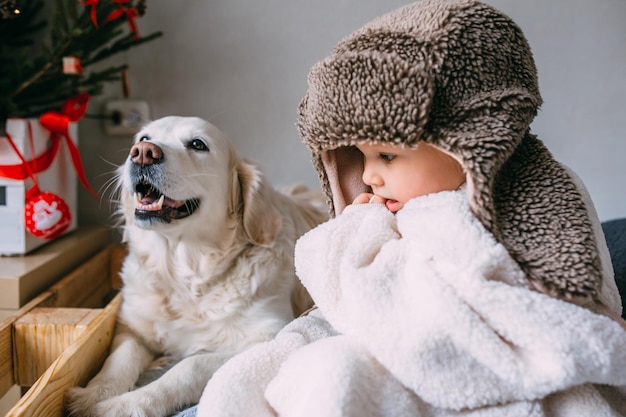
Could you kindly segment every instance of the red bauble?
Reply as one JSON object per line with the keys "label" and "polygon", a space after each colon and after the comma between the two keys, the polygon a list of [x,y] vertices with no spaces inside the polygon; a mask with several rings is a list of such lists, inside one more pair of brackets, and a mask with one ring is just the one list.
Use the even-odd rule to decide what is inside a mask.
{"label": "red bauble", "polygon": [[28,232],[39,238],[48,240],[59,236],[70,226],[71,218],[70,209],[63,199],[57,195],[49,192],[41,192],[28,199],[25,205],[25,226]]}

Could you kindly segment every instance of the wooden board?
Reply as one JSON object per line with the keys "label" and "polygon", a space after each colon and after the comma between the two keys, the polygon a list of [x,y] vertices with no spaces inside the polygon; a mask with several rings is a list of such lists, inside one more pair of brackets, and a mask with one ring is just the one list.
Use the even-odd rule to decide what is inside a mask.
{"label": "wooden board", "polygon": [[[43,375],[20,401],[20,408],[13,415],[28,415],[61,417],[61,413],[50,412],[49,406],[33,414],[29,414],[32,407],[42,401],[46,404],[53,400],[62,401],[65,390],[71,386],[84,383],[97,371],[103,362],[112,337],[112,331],[121,298],[113,289],[121,287],[119,272],[126,253],[125,247],[118,245],[110,245],[78,267],[57,283],[19,309],[15,315],[0,322],[0,398],[18,382],[30,384],[30,378],[20,382],[16,378],[16,370],[24,366],[24,362],[35,358],[23,359],[17,358],[15,352],[20,349],[16,344],[14,329],[15,323],[35,309],[49,307],[49,315],[75,314],[65,309],[69,307],[84,307],[93,308],[94,314],[89,313],[84,332],[74,335],[75,341],[65,339],[69,346],[50,367],[46,368]],[[53,368],[60,366],[59,360],[70,355],[75,357],[63,369],[74,367],[61,384]],[[58,392],[45,388],[47,382],[42,382],[44,377],[53,382],[51,388],[62,389]],[[54,334],[52,323],[59,318],[51,319],[49,333]],[[85,334],[90,334],[92,340],[85,340]],[[39,399],[39,394],[50,399]],[[43,367],[39,366],[36,372],[40,373]],[[42,343],[58,343],[49,340]],[[81,366],[84,369],[73,369]],[[32,390],[38,386],[37,392]],[[46,361],[52,360],[51,355]],[[74,383],[75,378],[81,379]],[[37,320],[29,322],[34,324]]]}
{"label": "wooden board", "polygon": [[109,245],[111,231],[104,227],[99,226],[95,227],[82,227],[75,231],[48,243],[35,251],[24,256],[0,257],[0,309],[6,312],[17,311],[32,299],[49,288],[91,257]]}
{"label": "wooden board", "polygon": [[54,305],[54,299],[53,294],[49,292],[45,292],[34,299],[21,308],[16,316],[5,320],[0,325],[0,397],[4,395],[15,384],[14,373],[13,338],[13,324],[15,320],[34,308],[38,306],[50,306]]}
{"label": "wooden board", "polygon": [[62,417],[64,402],[64,394],[71,387],[83,384],[97,372],[106,357],[113,335],[116,317],[121,301],[121,294],[118,294],[97,316],[83,333],[52,364],[46,371],[9,412],[5,417]]}
{"label": "wooden board", "polygon": [[12,330],[11,322],[7,321],[4,325],[0,327],[0,399],[14,385],[13,370],[12,336],[11,334]]}
{"label": "wooden board", "polygon": [[92,323],[101,313],[94,309],[37,307],[15,321],[13,328],[14,378],[16,384],[22,386],[32,386],[46,370]]}
{"label": "wooden board", "polygon": [[57,284],[51,287],[49,291],[52,292],[55,298],[55,306],[62,307],[82,307],[99,308],[103,306],[106,295],[112,288],[110,277],[112,246],[100,252],[78,267]]}

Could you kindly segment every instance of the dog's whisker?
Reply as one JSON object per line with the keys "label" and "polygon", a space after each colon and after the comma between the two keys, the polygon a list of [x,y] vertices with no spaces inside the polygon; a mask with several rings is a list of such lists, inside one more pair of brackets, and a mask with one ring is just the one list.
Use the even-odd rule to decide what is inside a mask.
{"label": "dog's whisker", "polygon": [[187,201],[186,200],[185,205],[186,210],[191,211],[192,211],[198,208],[199,205],[198,202],[194,201]]}
{"label": "dog's whisker", "polygon": [[[120,208],[120,199],[122,188],[121,172],[118,166],[112,162],[102,158],[103,161],[115,168],[100,175],[108,177],[99,189],[99,193],[103,196],[108,196],[107,200],[109,204],[108,208],[111,216],[115,218],[114,223],[119,226],[123,221],[120,215],[119,206]],[[106,198],[102,198],[100,201],[100,207],[102,207],[102,203]]]}
{"label": "dog's whisker", "polygon": [[107,164],[116,169],[119,168],[119,164],[117,164],[109,160],[102,157],[100,159]]}
{"label": "dog's whisker", "polygon": [[219,178],[220,176],[216,174],[204,173],[197,173],[195,174],[188,174],[183,177],[185,178],[189,178],[206,177],[210,177]]}
{"label": "dog's whisker", "polygon": [[212,121],[217,117],[225,113],[226,113],[227,110],[224,109],[216,112],[210,116],[209,116],[207,120],[210,121]]}
{"label": "dog's whisker", "polygon": [[118,189],[116,179],[108,179],[100,188],[100,194],[104,195],[111,194],[109,195],[114,195]]}

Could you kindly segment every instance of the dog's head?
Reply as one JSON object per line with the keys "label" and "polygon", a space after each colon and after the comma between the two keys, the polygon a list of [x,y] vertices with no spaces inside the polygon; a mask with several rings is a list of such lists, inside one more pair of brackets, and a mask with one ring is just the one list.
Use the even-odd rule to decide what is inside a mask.
{"label": "dog's head", "polygon": [[267,187],[258,169],[239,158],[226,135],[214,126],[200,118],[169,116],[151,122],[137,133],[126,162],[118,170],[121,195],[121,210],[128,231],[129,225],[144,230],[152,230],[164,234],[195,236],[214,241],[215,245],[239,235],[257,244],[271,245],[280,227],[280,217],[266,192]]}

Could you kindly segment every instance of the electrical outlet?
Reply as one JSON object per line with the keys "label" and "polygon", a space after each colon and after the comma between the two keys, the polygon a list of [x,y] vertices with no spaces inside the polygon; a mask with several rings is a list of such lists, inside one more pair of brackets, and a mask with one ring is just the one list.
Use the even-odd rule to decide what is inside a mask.
{"label": "electrical outlet", "polygon": [[104,108],[104,113],[107,117],[104,121],[104,130],[107,135],[117,136],[120,135],[133,135],[139,131],[150,119],[150,113],[148,103],[144,101],[121,99],[123,100],[112,100],[105,103]]}

